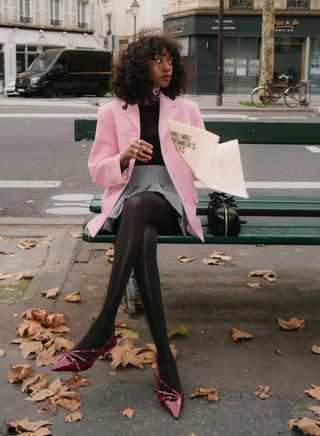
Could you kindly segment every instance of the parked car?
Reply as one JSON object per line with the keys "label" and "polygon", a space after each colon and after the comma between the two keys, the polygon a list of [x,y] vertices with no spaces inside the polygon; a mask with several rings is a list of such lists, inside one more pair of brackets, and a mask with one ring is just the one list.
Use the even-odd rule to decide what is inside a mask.
{"label": "parked car", "polygon": [[10,82],[5,86],[4,91],[4,93],[9,97],[16,96],[20,94],[16,91],[16,82],[15,80]]}
{"label": "parked car", "polygon": [[74,94],[80,96],[86,94],[93,94],[99,97],[103,97],[109,89],[109,84],[111,73],[112,54],[108,51],[98,50],[49,49],[38,56],[25,72],[18,74],[16,81],[16,89],[18,93],[25,96],[38,95],[49,98],[58,95]]}

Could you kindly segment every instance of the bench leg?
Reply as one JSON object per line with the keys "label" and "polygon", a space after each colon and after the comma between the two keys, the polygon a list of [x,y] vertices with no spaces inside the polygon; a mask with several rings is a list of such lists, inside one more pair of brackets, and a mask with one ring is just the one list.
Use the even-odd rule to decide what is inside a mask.
{"label": "bench leg", "polygon": [[125,303],[128,314],[132,314],[136,313],[136,299],[138,294],[138,290],[137,283],[136,283],[133,271],[132,271],[127,285],[125,297]]}

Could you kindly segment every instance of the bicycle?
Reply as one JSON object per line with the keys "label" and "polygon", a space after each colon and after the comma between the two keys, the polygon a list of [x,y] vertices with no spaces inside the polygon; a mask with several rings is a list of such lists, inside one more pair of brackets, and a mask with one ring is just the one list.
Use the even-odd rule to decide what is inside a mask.
{"label": "bicycle", "polygon": [[[257,107],[264,107],[268,105],[273,103],[277,103],[283,97],[285,102],[288,107],[294,107],[301,103],[301,99],[300,90],[298,86],[294,84],[289,83],[290,76],[285,76],[287,75],[283,74],[278,79],[284,79],[287,81],[278,84],[271,81],[267,81],[267,82],[253,89],[251,93],[251,100],[253,104]],[[277,88],[280,91],[275,92]]]}

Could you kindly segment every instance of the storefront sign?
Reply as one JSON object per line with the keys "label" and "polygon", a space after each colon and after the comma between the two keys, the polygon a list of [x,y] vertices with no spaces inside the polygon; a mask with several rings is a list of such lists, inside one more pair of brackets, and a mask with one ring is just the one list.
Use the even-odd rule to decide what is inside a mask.
{"label": "storefront sign", "polygon": [[276,19],[275,21],[275,25],[274,29],[275,33],[292,33],[300,24],[300,23],[299,19],[293,18],[288,18],[286,19]]}

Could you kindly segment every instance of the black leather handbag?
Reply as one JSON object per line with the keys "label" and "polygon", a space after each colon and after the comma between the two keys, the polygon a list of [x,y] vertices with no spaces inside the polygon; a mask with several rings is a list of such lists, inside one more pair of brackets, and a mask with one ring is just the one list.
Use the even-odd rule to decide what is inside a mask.
{"label": "black leather handbag", "polygon": [[238,207],[237,203],[232,196],[228,196],[222,193],[213,192],[209,194],[210,199],[208,207],[208,225],[210,230],[213,235],[218,236],[237,236],[240,231],[241,223],[238,211]]}

